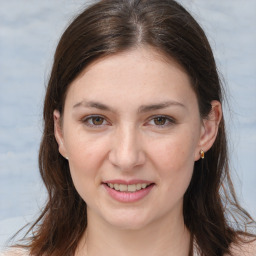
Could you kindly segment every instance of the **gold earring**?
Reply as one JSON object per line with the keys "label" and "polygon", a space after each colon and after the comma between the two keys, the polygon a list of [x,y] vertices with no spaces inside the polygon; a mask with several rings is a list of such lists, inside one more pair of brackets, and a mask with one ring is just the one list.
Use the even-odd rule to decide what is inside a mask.
{"label": "gold earring", "polygon": [[201,149],[200,151],[200,155],[201,159],[204,159],[205,155],[204,151]]}

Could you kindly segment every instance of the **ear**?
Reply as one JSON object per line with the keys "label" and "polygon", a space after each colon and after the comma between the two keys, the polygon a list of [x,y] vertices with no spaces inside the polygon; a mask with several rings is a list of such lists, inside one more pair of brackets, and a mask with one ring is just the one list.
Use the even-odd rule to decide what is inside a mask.
{"label": "ear", "polygon": [[208,116],[204,119],[203,118],[202,124],[200,138],[195,154],[195,161],[199,160],[200,158],[200,150],[202,150],[206,152],[210,149],[215,141],[216,138],[218,133],[219,124],[222,118],[222,109],[221,105],[219,101],[215,100],[211,102],[212,108]]}
{"label": "ear", "polygon": [[54,132],[55,138],[57,142],[59,147],[59,151],[62,156],[67,159],[67,154],[65,146],[64,141],[63,133],[61,125],[61,119],[60,112],[58,110],[54,110],[53,114],[54,122]]}

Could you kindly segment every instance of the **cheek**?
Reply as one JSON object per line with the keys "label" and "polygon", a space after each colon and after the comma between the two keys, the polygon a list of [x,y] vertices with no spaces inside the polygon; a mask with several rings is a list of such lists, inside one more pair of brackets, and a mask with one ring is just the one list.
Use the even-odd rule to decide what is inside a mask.
{"label": "cheek", "polygon": [[194,154],[196,146],[195,140],[193,136],[189,136],[183,133],[182,135],[177,134],[174,136],[170,136],[170,139],[158,140],[154,145],[150,153],[152,161],[158,173],[159,180],[165,184],[165,190],[168,192],[178,193],[181,197],[184,194],[190,182],[193,173],[194,163]]}
{"label": "cheek", "polygon": [[77,134],[72,137],[72,139],[68,140],[66,144],[67,154],[68,152],[69,160],[70,170],[73,182],[78,192],[83,199],[87,201],[86,195],[88,194],[88,191],[92,191],[99,185],[101,181],[100,176],[102,162],[103,162],[107,152],[106,142],[102,139],[91,138],[87,136],[80,136],[78,132]]}
{"label": "cheek", "polygon": [[161,166],[165,169],[168,168],[171,170],[176,170],[178,171],[183,169],[183,167],[190,166],[194,164],[194,153],[196,147],[193,138],[189,139],[189,137],[184,135],[179,137],[178,135],[168,139],[159,140],[150,148],[152,149],[150,154],[152,157],[154,162]]}
{"label": "cheek", "polygon": [[178,138],[178,135],[173,138],[161,140],[156,141],[156,142],[150,153],[151,157],[151,161],[154,166],[155,172],[157,175],[157,180],[159,192],[162,196],[158,198],[160,204],[165,206],[166,211],[173,209],[178,205],[182,205],[184,195],[190,183],[192,177],[194,166],[193,150],[194,148],[193,140],[189,140],[189,138],[183,136]]}
{"label": "cheek", "polygon": [[100,165],[104,158],[107,153],[107,147],[108,143],[106,138],[97,136],[91,136],[87,135],[83,132],[78,132],[67,141],[66,148],[69,156],[70,162],[77,169],[81,169],[89,171],[93,171],[96,167]]}

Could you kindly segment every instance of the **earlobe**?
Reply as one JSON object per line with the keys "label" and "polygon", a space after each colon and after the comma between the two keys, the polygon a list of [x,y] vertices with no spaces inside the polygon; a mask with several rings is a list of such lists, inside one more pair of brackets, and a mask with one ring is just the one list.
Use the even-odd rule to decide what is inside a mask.
{"label": "earlobe", "polygon": [[202,123],[200,139],[198,144],[197,151],[196,153],[195,151],[195,160],[199,160],[201,156],[200,152],[201,152],[202,149],[205,153],[206,152],[211,148],[214,143],[218,133],[219,124],[222,118],[222,110],[221,105],[219,101],[213,101],[211,102],[212,108],[207,118],[203,119]]}
{"label": "earlobe", "polygon": [[54,132],[55,138],[57,142],[59,147],[59,151],[62,156],[66,158],[67,156],[66,149],[64,143],[63,132],[61,126],[61,119],[60,112],[58,110],[54,110],[53,114],[54,122]]}

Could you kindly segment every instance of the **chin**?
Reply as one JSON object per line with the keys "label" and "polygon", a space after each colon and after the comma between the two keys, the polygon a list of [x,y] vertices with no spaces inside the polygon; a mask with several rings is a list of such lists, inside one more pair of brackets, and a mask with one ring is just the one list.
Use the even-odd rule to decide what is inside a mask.
{"label": "chin", "polygon": [[109,216],[105,216],[105,221],[107,222],[114,227],[119,228],[117,229],[132,230],[139,230],[145,227],[149,224],[150,221],[149,216],[146,215],[137,211],[132,213],[128,211],[118,214],[113,214]]}
{"label": "chin", "polygon": [[125,221],[121,221],[117,222],[117,221],[110,223],[114,227],[118,229],[125,230],[129,230],[133,231],[140,230],[147,226],[147,223],[145,222],[139,222],[131,220],[123,220]]}

